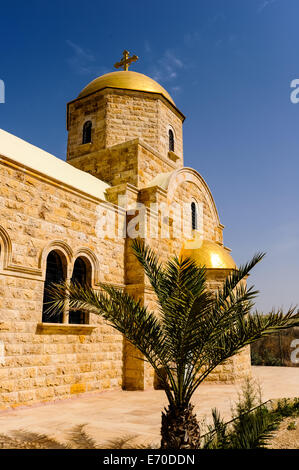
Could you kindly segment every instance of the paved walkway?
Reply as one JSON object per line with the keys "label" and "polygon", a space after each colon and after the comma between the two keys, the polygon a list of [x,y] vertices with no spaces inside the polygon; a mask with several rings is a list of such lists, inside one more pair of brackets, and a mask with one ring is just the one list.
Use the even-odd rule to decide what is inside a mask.
{"label": "paved walkway", "polygon": [[[8,434],[14,430],[26,430],[50,436],[63,443],[67,442],[76,426],[85,425],[84,429],[87,434],[96,441],[98,445],[110,447],[111,441],[121,438],[131,436],[134,442],[144,442],[159,443],[160,422],[161,410],[166,403],[164,391],[148,390],[138,392],[112,391],[97,393],[66,400],[62,400],[55,403],[25,408],[20,408],[0,414],[0,434]],[[299,368],[275,367],[253,367],[253,374],[262,387],[263,400],[274,398],[299,396]],[[237,397],[241,387],[236,385],[210,384],[206,383],[200,386],[193,399],[196,411],[200,420],[205,416],[210,416],[211,408],[217,407],[225,418],[229,419],[231,412],[231,406]]]}

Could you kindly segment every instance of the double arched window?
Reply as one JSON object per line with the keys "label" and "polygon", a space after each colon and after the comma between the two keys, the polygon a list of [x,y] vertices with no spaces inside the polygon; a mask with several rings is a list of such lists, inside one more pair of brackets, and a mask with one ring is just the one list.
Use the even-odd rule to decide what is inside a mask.
{"label": "double arched window", "polygon": [[[67,262],[65,256],[58,251],[54,250],[47,255],[46,274],[44,287],[43,304],[43,310],[42,321],[45,323],[63,323],[67,322],[67,317],[70,324],[85,324],[89,323],[89,315],[83,311],[70,311],[68,316],[67,311],[52,315],[47,312],[51,299],[51,295],[48,288],[54,283],[57,284],[66,280],[66,270]],[[90,262],[87,258],[79,256],[75,261],[72,276],[70,282],[75,282],[83,286],[86,285],[91,285],[91,279],[92,267]]]}
{"label": "double arched window", "polygon": [[82,144],[91,143],[91,139],[92,123],[91,121],[86,121],[83,126],[82,140]]}
{"label": "double arched window", "polygon": [[168,133],[169,141],[169,151],[174,151],[174,134],[172,130],[173,129],[169,129]]}
{"label": "double arched window", "polygon": [[191,204],[191,222],[192,230],[197,230],[198,226],[197,213],[197,209],[196,204],[197,203],[193,202]]}

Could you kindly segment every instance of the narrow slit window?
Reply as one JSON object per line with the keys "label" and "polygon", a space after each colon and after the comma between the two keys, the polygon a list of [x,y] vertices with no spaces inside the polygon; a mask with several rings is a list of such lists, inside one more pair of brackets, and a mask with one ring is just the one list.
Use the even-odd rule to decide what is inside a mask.
{"label": "narrow slit window", "polygon": [[174,151],[174,134],[172,130],[170,128],[169,130],[169,151]]}
{"label": "narrow slit window", "polygon": [[195,202],[192,202],[191,205],[191,218],[192,230],[197,230],[197,210]]}
{"label": "narrow slit window", "polygon": [[91,139],[92,123],[91,121],[86,121],[84,124],[83,129],[82,144],[91,143]]}

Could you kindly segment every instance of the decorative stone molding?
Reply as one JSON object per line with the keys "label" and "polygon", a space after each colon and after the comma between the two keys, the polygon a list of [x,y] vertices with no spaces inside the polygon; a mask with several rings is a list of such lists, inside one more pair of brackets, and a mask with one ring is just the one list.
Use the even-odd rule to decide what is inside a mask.
{"label": "decorative stone molding", "polygon": [[168,154],[168,158],[174,162],[178,162],[176,161],[180,159],[180,158],[175,152],[171,151],[169,151]]}
{"label": "decorative stone molding", "polygon": [[24,275],[35,276],[42,276],[42,270],[38,268],[33,268],[20,265],[12,264],[8,264],[10,265],[6,266],[5,270],[10,272]]}
{"label": "decorative stone molding", "polygon": [[68,335],[66,334],[73,335],[87,335],[91,334],[94,329],[97,328],[97,325],[76,324],[56,323],[37,323],[36,334],[55,334],[55,335],[59,334]]}
{"label": "decorative stone molding", "polygon": [[0,226],[0,272],[5,275],[5,274],[16,273],[20,274],[21,276],[26,275],[23,277],[32,276],[41,276],[42,272],[41,269],[37,268],[28,267],[20,265],[17,265],[11,262],[12,256],[12,244],[8,232],[4,228]]}
{"label": "decorative stone molding", "polygon": [[196,170],[187,167],[183,167],[171,173],[167,181],[165,181],[167,187],[164,189],[168,189],[168,199],[171,200],[173,199],[176,188],[181,184],[185,182],[189,182],[194,184],[201,189],[203,193],[207,195],[207,202],[211,211],[218,226],[220,223],[218,212],[212,195],[210,190],[207,184],[200,174]]}
{"label": "decorative stone molding", "polygon": [[0,267],[3,267],[3,269],[7,268],[7,267],[10,263],[12,250],[12,246],[10,238],[7,231],[2,227],[0,225]]}
{"label": "decorative stone molding", "polygon": [[65,273],[67,278],[71,276],[70,268],[73,258],[73,252],[69,245],[65,242],[60,240],[54,240],[47,245],[43,250],[40,256],[39,261],[39,266],[42,270],[43,276],[45,276],[46,270],[46,264],[48,255],[51,251],[56,250],[64,255],[66,267],[65,265],[64,267],[66,271]]}
{"label": "decorative stone molding", "polygon": [[85,258],[90,262],[92,270],[92,274],[91,277],[92,281],[92,285],[98,285],[99,283],[99,270],[100,272],[99,263],[97,258],[95,255],[92,250],[86,247],[85,247],[78,249],[75,253],[73,257],[72,264],[72,271],[76,259],[79,257]]}
{"label": "decorative stone molding", "polygon": [[15,169],[24,173],[28,176],[32,177],[44,183],[50,184],[50,185],[60,189],[62,188],[69,193],[77,196],[79,195],[82,199],[93,202],[97,202],[101,201],[105,202],[106,199],[102,199],[89,194],[77,188],[72,187],[65,183],[56,181],[49,176],[47,176],[39,172],[19,163],[11,161],[8,157],[0,157],[0,163],[2,163],[6,166]]}

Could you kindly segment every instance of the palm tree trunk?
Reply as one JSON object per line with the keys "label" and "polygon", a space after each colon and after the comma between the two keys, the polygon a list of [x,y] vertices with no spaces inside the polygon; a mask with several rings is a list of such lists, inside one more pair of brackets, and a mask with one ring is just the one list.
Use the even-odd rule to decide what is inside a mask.
{"label": "palm tree trunk", "polygon": [[182,405],[178,407],[171,404],[162,414],[161,438],[161,449],[198,449],[200,445],[200,428],[195,414],[193,411],[193,405],[190,404],[186,405]]}

